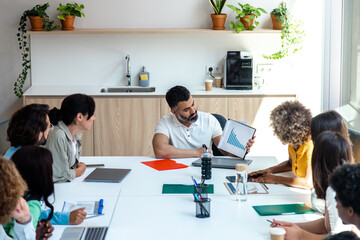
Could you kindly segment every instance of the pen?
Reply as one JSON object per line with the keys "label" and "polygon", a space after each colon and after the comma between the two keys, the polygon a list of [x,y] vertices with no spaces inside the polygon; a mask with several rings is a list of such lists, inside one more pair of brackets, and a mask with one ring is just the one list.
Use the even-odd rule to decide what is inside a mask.
{"label": "pen", "polygon": [[103,207],[104,205],[103,204],[104,200],[102,199],[101,198],[99,202],[99,206],[98,213],[99,215],[102,214]]}
{"label": "pen", "polygon": [[269,189],[265,183],[263,182],[262,181],[263,186],[268,190]]}
{"label": "pen", "polygon": [[201,195],[197,194],[193,194],[195,198],[199,201],[202,201]]}
{"label": "pen", "polygon": [[97,214],[99,215],[95,215],[87,216],[86,219],[94,218],[97,217],[105,215],[103,214]]}
{"label": "pen", "polygon": [[205,181],[205,180],[206,179],[202,179],[201,186],[202,189]]}
{"label": "pen", "polygon": [[266,219],[267,221],[273,224],[274,224],[274,222],[268,219]]}
{"label": "pen", "polygon": [[193,177],[192,175],[191,177],[196,187],[199,187],[198,183],[196,181]]}
{"label": "pen", "polygon": [[280,226],[282,225],[276,222],[274,221],[276,220],[272,221],[268,219],[265,219],[272,224],[275,224],[275,226]]}

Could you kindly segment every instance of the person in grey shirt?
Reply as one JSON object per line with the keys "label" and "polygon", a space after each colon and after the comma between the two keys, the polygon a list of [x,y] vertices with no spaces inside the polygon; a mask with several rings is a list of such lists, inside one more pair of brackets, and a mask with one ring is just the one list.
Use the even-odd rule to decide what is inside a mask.
{"label": "person in grey shirt", "polygon": [[50,122],[55,125],[54,130],[50,132],[45,147],[49,149],[52,153],[54,162],[53,163],[53,178],[54,182],[64,182],[73,180],[74,178],[82,175],[86,169],[86,164],[79,161],[82,148],[81,131],[86,130],[90,130],[95,119],[94,113],[95,109],[95,103],[93,98],[84,94],[74,94],[66,97],[63,101],[60,109],[54,108],[49,111]]}

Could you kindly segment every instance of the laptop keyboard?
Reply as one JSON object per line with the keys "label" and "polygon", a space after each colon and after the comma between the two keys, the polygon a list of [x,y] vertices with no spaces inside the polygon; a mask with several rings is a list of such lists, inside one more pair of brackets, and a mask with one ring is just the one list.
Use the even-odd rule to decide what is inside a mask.
{"label": "laptop keyboard", "polygon": [[85,240],[104,240],[108,229],[108,227],[88,227],[87,230],[85,237]]}

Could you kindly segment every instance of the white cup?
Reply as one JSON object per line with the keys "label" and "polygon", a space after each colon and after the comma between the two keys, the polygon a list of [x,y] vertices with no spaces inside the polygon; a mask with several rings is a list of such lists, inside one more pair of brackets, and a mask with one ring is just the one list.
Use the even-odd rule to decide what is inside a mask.
{"label": "white cup", "polygon": [[286,231],[282,228],[278,227],[273,227],[275,228],[271,228],[269,232],[270,232],[270,234],[271,240],[283,240],[285,239],[285,235]]}
{"label": "white cup", "polygon": [[213,81],[212,79],[206,79],[205,82],[205,90],[208,91],[212,91]]}

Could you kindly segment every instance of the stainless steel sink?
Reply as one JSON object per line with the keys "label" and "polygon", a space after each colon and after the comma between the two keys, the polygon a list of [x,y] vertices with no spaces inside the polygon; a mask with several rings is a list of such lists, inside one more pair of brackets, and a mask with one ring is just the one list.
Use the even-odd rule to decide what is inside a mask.
{"label": "stainless steel sink", "polygon": [[132,92],[136,93],[149,92],[155,92],[155,87],[104,87],[106,88],[101,88],[100,92],[101,91],[103,93],[127,93]]}

